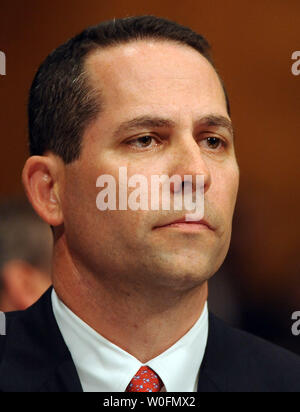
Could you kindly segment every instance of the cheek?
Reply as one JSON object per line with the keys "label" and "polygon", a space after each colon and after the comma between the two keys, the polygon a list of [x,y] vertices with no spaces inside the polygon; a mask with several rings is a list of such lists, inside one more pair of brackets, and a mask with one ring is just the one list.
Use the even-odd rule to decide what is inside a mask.
{"label": "cheek", "polygon": [[216,170],[213,178],[211,186],[207,193],[209,199],[215,206],[219,212],[224,217],[224,221],[227,221],[231,226],[231,221],[236,201],[239,183],[239,173],[237,165],[234,165],[231,167]]}
{"label": "cheek", "polygon": [[93,168],[89,162],[79,163],[70,166],[66,174],[66,183],[63,195],[63,200],[62,204],[64,216],[64,223],[66,235],[70,242],[74,243],[85,242],[89,242],[99,230],[99,224],[100,212],[96,206],[96,197],[99,190],[96,186],[97,173],[97,169]]}

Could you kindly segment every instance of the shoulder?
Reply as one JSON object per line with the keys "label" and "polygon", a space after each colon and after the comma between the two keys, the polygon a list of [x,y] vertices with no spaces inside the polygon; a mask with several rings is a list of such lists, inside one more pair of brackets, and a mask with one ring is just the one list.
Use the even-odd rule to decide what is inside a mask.
{"label": "shoulder", "polygon": [[299,356],[281,347],[271,343],[263,339],[245,331],[233,327],[228,324],[214,315],[210,313],[210,324],[213,329],[214,327],[214,332],[217,337],[223,337],[224,341],[234,350],[237,356],[247,354],[258,358],[262,357],[267,361],[271,359],[273,360],[272,364],[277,359],[289,361],[290,360],[299,364],[300,360]]}
{"label": "shoulder", "polygon": [[28,355],[30,351],[35,353],[35,355],[40,354],[44,348],[49,356],[51,345],[58,342],[60,338],[60,333],[52,311],[51,296],[52,288],[49,288],[40,299],[28,308],[22,311],[7,312],[3,314],[5,321],[5,334],[0,336],[0,363],[5,356],[12,355],[14,351],[19,354]]}
{"label": "shoulder", "polygon": [[0,392],[77,392],[82,390],[76,369],[70,353],[63,339],[53,313],[51,299],[51,293],[52,289],[51,286],[38,301],[26,310],[18,312],[5,313],[6,329],[6,334],[0,337]]}
{"label": "shoulder", "polygon": [[282,348],[246,332],[232,327],[210,313],[209,320],[209,334],[207,346],[206,362],[208,362],[208,368],[211,372],[218,371],[220,380],[227,383],[228,390],[236,391],[235,389],[243,391],[277,391],[281,392],[300,391],[300,357]]}

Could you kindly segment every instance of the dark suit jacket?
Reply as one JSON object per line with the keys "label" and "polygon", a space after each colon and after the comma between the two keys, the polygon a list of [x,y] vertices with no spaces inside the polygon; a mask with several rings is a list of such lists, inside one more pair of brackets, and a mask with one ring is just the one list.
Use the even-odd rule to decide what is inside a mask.
{"label": "dark suit jacket", "polygon": [[[51,302],[51,287],[36,303],[25,311],[7,313],[6,336],[0,336],[0,391],[5,392],[82,392],[82,387],[73,360],[59,330],[53,314]],[[200,372],[198,392],[292,392],[300,392],[300,357],[244,332],[232,328],[210,313],[209,318],[209,332],[207,346]]]}

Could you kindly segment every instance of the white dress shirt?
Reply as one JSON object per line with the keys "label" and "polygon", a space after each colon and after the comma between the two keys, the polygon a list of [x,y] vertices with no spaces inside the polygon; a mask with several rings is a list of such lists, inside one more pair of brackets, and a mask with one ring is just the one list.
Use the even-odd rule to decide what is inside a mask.
{"label": "white dress shirt", "polygon": [[208,311],[206,302],[200,317],[191,329],[169,349],[144,364],[131,355],[103,337],[78,317],[59,299],[54,289],[51,295],[53,310],[59,328],[72,357],[84,392],[124,392],[130,382],[141,366],[147,365],[159,375],[165,385],[162,391],[173,392],[196,392],[197,388],[199,371],[203,358],[207,342],[208,330]]}

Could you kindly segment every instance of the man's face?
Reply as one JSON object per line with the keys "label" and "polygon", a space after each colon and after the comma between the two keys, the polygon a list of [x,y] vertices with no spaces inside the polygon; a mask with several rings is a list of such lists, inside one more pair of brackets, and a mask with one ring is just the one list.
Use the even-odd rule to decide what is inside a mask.
{"label": "man's face", "polygon": [[[239,173],[234,151],[232,132],[226,127],[226,119],[230,121],[220,80],[209,62],[196,51],[189,47],[166,41],[137,41],[95,52],[86,60],[86,67],[93,87],[101,92],[102,110],[97,119],[84,131],[81,158],[65,167],[65,185],[62,200],[66,240],[79,270],[87,269],[95,275],[104,279],[132,282],[136,285],[160,286],[184,289],[198,285],[216,272],[226,256],[230,242],[232,217],[238,188]],[[204,219],[212,226],[191,226],[163,226],[170,222],[184,217],[188,211],[162,210],[97,210],[96,197],[101,189],[96,187],[97,178],[104,173],[113,176],[118,184],[120,167],[126,167],[128,177],[137,174],[145,176],[150,185],[151,175],[190,175],[205,175]]]}

